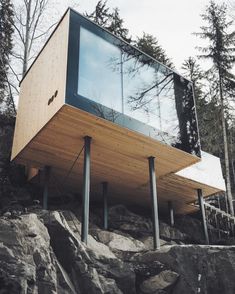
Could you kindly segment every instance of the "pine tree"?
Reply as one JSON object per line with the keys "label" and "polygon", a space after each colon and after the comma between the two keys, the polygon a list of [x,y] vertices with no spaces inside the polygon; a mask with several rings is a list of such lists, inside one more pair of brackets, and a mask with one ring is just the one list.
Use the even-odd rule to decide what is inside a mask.
{"label": "pine tree", "polygon": [[124,20],[120,16],[118,8],[115,8],[111,11],[107,6],[107,1],[100,0],[97,4],[94,11],[91,14],[85,13],[86,16],[96,23],[110,31],[112,33],[121,38],[129,43],[131,43],[136,46],[136,47],[170,68],[174,68],[174,65],[168,57],[163,49],[158,43],[157,39],[153,36],[144,32],[141,37],[137,37],[137,40],[133,41],[129,35],[129,30],[124,27]]}
{"label": "pine tree", "polygon": [[107,27],[109,24],[111,16],[110,10],[106,5],[107,1],[104,1],[104,2],[101,0],[96,4],[95,10],[91,13],[90,14],[86,13],[85,12],[86,17],[90,18],[93,21],[99,25],[103,27]]}
{"label": "pine tree", "polygon": [[232,75],[231,70],[235,61],[235,57],[234,55],[235,49],[234,45],[235,39],[235,32],[229,32],[231,28],[232,22],[227,20],[227,9],[226,4],[218,5],[213,1],[211,1],[209,6],[206,8],[206,12],[202,15],[202,19],[207,22],[207,26],[202,26],[200,31],[202,32],[195,34],[209,42],[209,47],[199,47],[199,49],[202,53],[199,57],[211,60],[213,65],[209,71],[213,76],[214,91],[217,95],[220,108],[220,115],[222,126],[224,152],[225,172],[227,189],[227,193],[230,211],[231,214],[234,215],[233,201],[232,197],[231,188],[230,170],[229,155],[226,120],[226,106],[228,102],[228,97],[234,89],[234,83],[235,77]]}
{"label": "pine tree", "polygon": [[131,42],[131,38],[129,36],[128,38],[129,30],[123,26],[124,22],[124,20],[120,17],[119,10],[118,8],[114,8],[113,12],[111,15],[111,22],[108,28],[108,30],[112,32],[117,36],[130,43]]}
{"label": "pine tree", "polygon": [[128,29],[123,26],[124,22],[124,20],[120,17],[119,10],[118,8],[114,8],[113,11],[110,11],[110,7],[109,9],[106,4],[108,2],[100,0],[97,4],[94,11],[91,14],[85,13],[86,16],[99,25],[110,31],[112,33],[119,37],[128,42],[132,42],[130,37],[128,37],[129,31]]}
{"label": "pine tree", "polygon": [[221,156],[220,151],[220,145],[222,145],[217,143],[221,141],[221,130],[220,121],[218,121],[219,112],[219,108],[210,93],[210,88],[206,87],[204,83],[205,78],[205,74],[198,63],[195,58],[190,57],[185,60],[182,66],[183,74],[185,76],[192,81],[196,106],[201,146],[204,151],[211,153],[218,156]]}
{"label": "pine tree", "polygon": [[9,113],[15,112],[15,108],[13,99],[11,94],[11,90],[8,75],[9,63],[9,59],[11,54],[13,45],[12,43],[13,25],[12,26],[13,20],[13,6],[10,0],[1,0],[0,5],[0,102],[2,107],[2,111]]}
{"label": "pine tree", "polygon": [[170,59],[167,56],[165,52],[161,46],[158,43],[157,39],[153,36],[151,34],[143,33],[144,34],[140,37],[137,37],[137,39],[134,43],[135,46],[142,51],[146,53],[160,62],[167,66],[171,68],[174,68],[174,66]]}

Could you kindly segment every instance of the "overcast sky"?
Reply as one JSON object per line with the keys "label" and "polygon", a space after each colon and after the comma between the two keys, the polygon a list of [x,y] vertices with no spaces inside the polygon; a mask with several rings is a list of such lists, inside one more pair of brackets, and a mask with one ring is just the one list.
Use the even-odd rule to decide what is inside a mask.
{"label": "overcast sky", "polygon": [[[209,3],[209,0],[146,0],[142,1],[138,0],[107,0],[107,7],[118,7],[120,10],[120,14],[126,23],[124,25],[129,29],[130,33],[133,37],[140,36],[144,32],[149,33],[157,37],[159,43],[165,50],[167,54],[173,61],[176,67],[179,71],[183,61],[190,56],[196,56],[199,52],[194,48],[201,42],[200,39],[192,34],[194,32],[199,32],[202,24],[201,14]],[[86,11],[89,12],[93,11],[98,0],[79,0],[76,9],[77,10],[82,13]],[[216,0],[216,2],[220,3],[224,1]]]}

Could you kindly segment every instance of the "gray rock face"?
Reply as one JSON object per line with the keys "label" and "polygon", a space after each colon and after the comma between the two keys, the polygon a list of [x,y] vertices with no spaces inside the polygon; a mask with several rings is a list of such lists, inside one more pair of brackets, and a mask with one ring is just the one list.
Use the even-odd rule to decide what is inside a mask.
{"label": "gray rock face", "polygon": [[174,227],[174,228],[165,223],[161,222],[160,223],[160,234],[161,238],[168,241],[172,241],[180,243],[181,242],[186,242],[187,244],[188,237],[186,234],[181,232],[181,231]]}
{"label": "gray rock face", "polygon": [[[102,244],[104,249],[105,247],[104,254],[98,254],[94,248],[95,239],[89,236],[87,247],[81,241],[79,230],[78,228],[74,234],[72,226],[71,228],[62,213],[52,212],[48,221],[48,216],[43,216],[46,225],[51,238],[51,244],[56,256],[73,283],[77,293],[88,293],[92,294],[99,293],[135,293],[135,275],[130,265],[117,258],[111,253],[106,245]],[[97,246],[100,243],[96,241]]]}
{"label": "gray rock face", "polygon": [[37,214],[31,213],[18,215],[6,214],[0,218],[0,293],[19,294],[97,294],[136,294],[190,294],[196,293],[200,288],[200,293],[213,294],[235,294],[235,247],[227,247],[195,245],[180,245],[171,243],[167,241],[162,241],[162,247],[159,251],[146,250],[146,244],[151,240],[151,235],[142,237],[143,243],[132,237],[126,232],[116,231],[112,232],[104,231],[92,225],[87,246],[81,242],[81,223],[73,213],[66,211],[55,211],[51,212],[38,209]]}
{"label": "gray rock face", "polygon": [[132,237],[136,238],[151,234],[152,230],[152,224],[150,219],[136,214],[129,211],[125,206],[121,205],[117,205],[110,208],[109,213],[110,223],[110,227],[114,229],[117,229],[121,231],[129,233]]}
{"label": "gray rock face", "polygon": [[116,250],[132,252],[138,252],[146,250],[145,244],[131,237],[127,237],[113,232],[110,232],[98,229],[94,229],[96,230],[92,230],[94,235],[96,236],[99,241],[105,244],[111,248],[111,249]]}
{"label": "gray rock face", "polygon": [[[152,228],[151,215],[149,218],[142,216],[136,214],[130,211],[123,205],[119,205],[111,208],[109,212],[110,220],[110,224],[111,228],[120,230],[121,231],[129,233],[131,236],[140,240],[146,240],[150,236],[152,236]],[[173,228],[166,223],[160,222],[160,235],[162,242],[167,241],[174,241],[179,243],[182,242],[186,242],[190,238],[186,234],[182,233],[179,229]],[[145,242],[151,241],[149,240]]]}
{"label": "gray rock face", "polygon": [[60,271],[57,260],[50,246],[50,238],[46,228],[39,220],[35,214],[29,214],[16,219],[0,218],[0,289],[6,293],[16,294],[21,293],[74,293],[64,278],[62,274],[60,276],[56,273]]}
{"label": "gray rock face", "polygon": [[203,244],[204,242],[204,237],[201,224],[200,221],[194,218],[190,217],[186,215],[187,216],[182,216],[177,218],[176,221],[176,227],[180,228],[183,232],[187,235],[191,242],[198,244]]}
{"label": "gray rock face", "polygon": [[157,275],[153,276],[150,278],[146,280],[141,284],[140,289],[141,290],[143,294],[154,294],[158,293],[162,290],[164,290],[175,284],[179,276],[178,274],[172,271],[168,270],[164,270]]}
{"label": "gray rock face", "polygon": [[163,247],[162,250],[149,252],[142,254],[136,254],[132,259],[138,264],[150,264],[156,261],[161,262],[167,268],[179,274],[179,278],[174,287],[171,293],[178,294],[188,294],[199,293],[197,289],[200,289],[200,293],[213,294],[219,294],[223,293],[227,294],[231,294],[235,293],[235,281],[234,277],[235,269],[235,247],[230,247],[198,245],[173,245]]}

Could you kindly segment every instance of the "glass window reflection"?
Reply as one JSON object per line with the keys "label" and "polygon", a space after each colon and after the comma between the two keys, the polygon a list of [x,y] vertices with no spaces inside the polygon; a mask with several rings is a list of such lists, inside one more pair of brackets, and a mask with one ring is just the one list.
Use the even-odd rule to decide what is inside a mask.
{"label": "glass window reflection", "polygon": [[88,105],[86,110],[96,115],[154,138],[160,141],[193,154],[200,156],[200,146],[197,127],[196,113],[194,104],[192,84],[168,68],[146,55],[142,53],[135,48],[108,34],[95,33],[80,26],[79,59],[78,86],[78,95],[82,96],[86,100]]}
{"label": "glass window reflection", "polygon": [[137,51],[133,50],[132,54],[123,52],[122,63],[123,68],[124,102],[125,102],[124,109],[124,113],[149,125],[158,129],[166,137],[174,139],[174,134],[178,132],[178,120],[175,105],[173,74],[168,70],[159,64],[155,64],[150,58],[139,58]]}
{"label": "glass window reflection", "polygon": [[120,49],[91,32],[82,27],[80,29],[80,54],[79,65],[78,88],[78,94],[117,111],[121,112],[122,108],[121,88],[120,69]]}

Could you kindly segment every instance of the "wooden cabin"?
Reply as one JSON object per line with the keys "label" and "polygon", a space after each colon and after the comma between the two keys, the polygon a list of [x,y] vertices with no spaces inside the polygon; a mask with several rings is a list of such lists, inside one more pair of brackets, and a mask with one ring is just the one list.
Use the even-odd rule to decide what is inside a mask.
{"label": "wooden cabin", "polygon": [[[192,83],[172,70],[107,31],[72,9],[68,9],[52,34],[23,78],[20,85],[20,96],[12,152],[12,160],[28,167],[30,179],[49,166],[51,177],[61,184],[66,177],[66,188],[83,194],[83,198],[99,199],[101,183],[108,183],[108,201],[139,205],[150,207],[157,192],[159,211],[166,210],[170,202],[176,213],[187,214],[197,209],[192,205],[198,197],[198,190],[201,189],[204,197],[225,190],[219,159],[201,152],[199,135]],[[156,179],[158,183],[154,189]]]}

